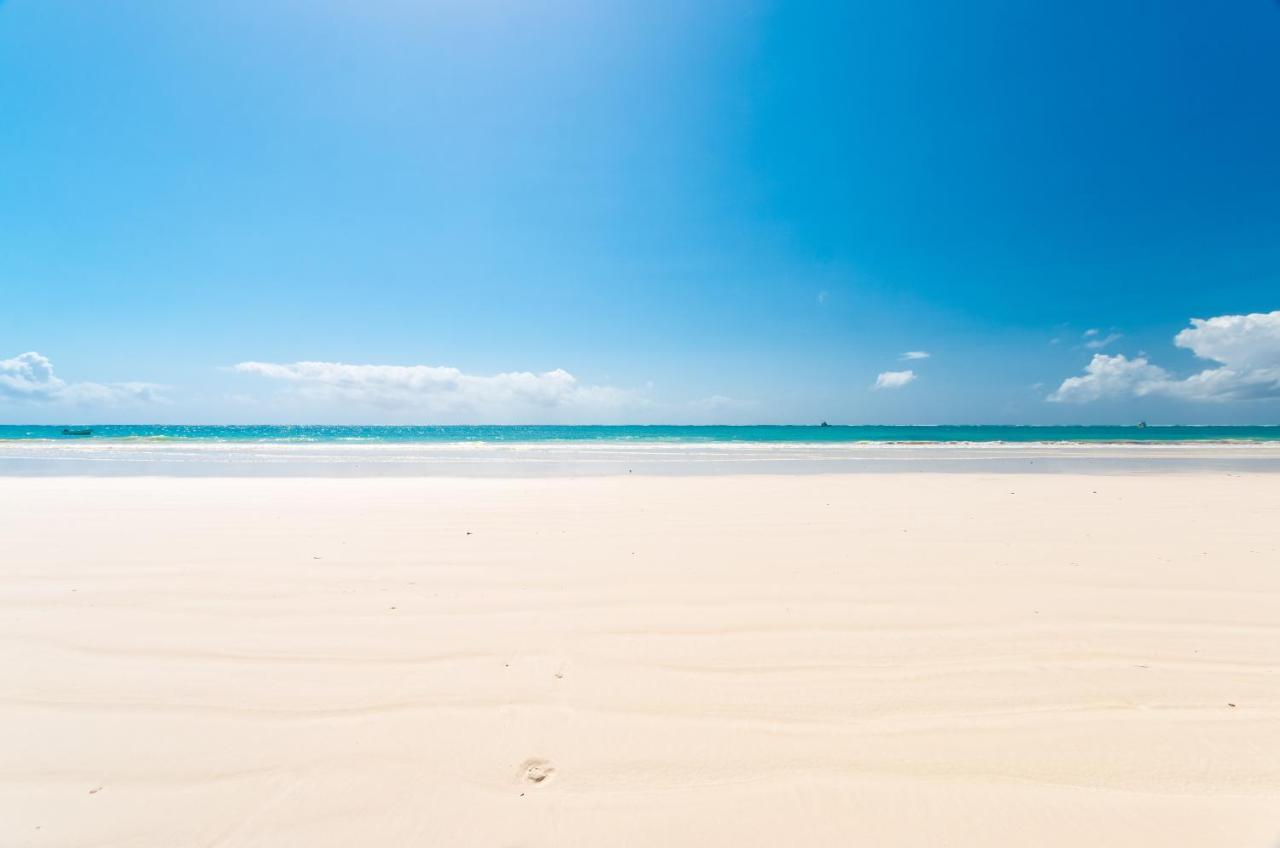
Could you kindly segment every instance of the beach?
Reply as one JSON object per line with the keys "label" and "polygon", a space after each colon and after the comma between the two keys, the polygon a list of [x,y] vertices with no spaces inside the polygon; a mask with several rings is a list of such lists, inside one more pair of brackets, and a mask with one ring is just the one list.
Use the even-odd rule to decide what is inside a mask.
{"label": "beach", "polygon": [[1112,474],[1082,466],[1061,473],[909,472],[628,474],[499,476],[66,475],[0,476],[0,844],[7,846],[944,846],[1273,846],[1280,832],[1280,475],[1231,469]]}
{"label": "beach", "polygon": [[1280,3],[788,2],[0,2],[0,636],[0,848],[1280,848]]}

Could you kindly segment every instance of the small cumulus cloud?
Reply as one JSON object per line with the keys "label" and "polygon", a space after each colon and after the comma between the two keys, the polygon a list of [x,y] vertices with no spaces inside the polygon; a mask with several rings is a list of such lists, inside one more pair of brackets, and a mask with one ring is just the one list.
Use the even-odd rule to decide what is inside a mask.
{"label": "small cumulus cloud", "polygon": [[900,358],[907,361],[914,360],[922,360],[930,358],[931,354],[926,351],[915,350],[913,351],[907,351],[901,354]]}
{"label": "small cumulus cloud", "polygon": [[0,359],[0,398],[12,401],[79,404],[93,402],[110,404],[148,403],[162,401],[162,386],[141,382],[99,383],[93,382],[68,382],[55,375],[52,362],[42,354],[30,351],[8,359]]}
{"label": "small cumulus cloud", "polygon": [[1095,354],[1080,376],[1067,378],[1047,399],[1054,402],[1083,403],[1111,397],[1162,396],[1194,401],[1218,402],[1280,398],[1280,312],[1217,316],[1206,319],[1191,319],[1189,326],[1174,337],[1175,346],[1189,350],[1198,358],[1218,363],[1217,367],[1209,368],[1180,379],[1141,354],[1131,359],[1123,355]]}
{"label": "small cumulus cloud", "polygon": [[816,300],[819,305],[825,305],[828,301],[830,296],[829,291],[823,290],[818,292]]}
{"label": "small cumulus cloud", "polygon": [[872,387],[877,390],[888,389],[896,389],[904,387],[916,379],[916,375],[912,369],[897,371],[889,371],[883,372],[878,375]]}

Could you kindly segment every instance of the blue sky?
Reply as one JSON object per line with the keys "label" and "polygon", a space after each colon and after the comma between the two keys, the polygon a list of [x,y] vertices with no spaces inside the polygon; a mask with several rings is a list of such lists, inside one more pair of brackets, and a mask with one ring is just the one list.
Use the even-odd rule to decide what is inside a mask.
{"label": "blue sky", "polygon": [[433,3],[332,0],[190,3],[6,0],[0,17],[0,421],[298,422],[581,421],[941,423],[1280,422],[1280,254],[1280,5],[1272,0],[1086,0],[1074,3],[968,2]]}

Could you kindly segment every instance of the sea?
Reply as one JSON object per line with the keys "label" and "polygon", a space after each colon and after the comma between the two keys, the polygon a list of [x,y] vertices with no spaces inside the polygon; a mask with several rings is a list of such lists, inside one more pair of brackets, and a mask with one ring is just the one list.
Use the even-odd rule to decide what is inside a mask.
{"label": "sea", "polygon": [[[1280,441],[1280,426],[1148,426],[1124,425],[1078,426],[956,425],[924,426],[836,425],[757,425],[735,426],[640,425],[559,426],[553,425],[364,426],[306,425],[169,425],[131,424],[98,425],[73,423],[58,425],[0,425],[0,440],[77,440],[293,443],[553,443],[610,442],[633,443],[789,443],[812,444],[843,443],[941,443],[1160,443],[1265,442]],[[65,434],[65,431],[91,430],[89,436]]]}
{"label": "sea", "polygon": [[0,476],[122,475],[127,476],[538,476],[905,472],[1070,472],[1137,473],[1159,471],[1280,472],[1280,426],[800,426],[544,426],[114,425],[70,424],[66,425],[0,425]]}

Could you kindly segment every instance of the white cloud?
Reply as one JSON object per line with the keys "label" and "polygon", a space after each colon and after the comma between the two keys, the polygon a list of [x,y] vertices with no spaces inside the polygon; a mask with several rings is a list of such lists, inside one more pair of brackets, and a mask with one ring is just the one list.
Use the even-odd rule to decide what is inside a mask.
{"label": "white cloud", "polygon": [[95,402],[111,404],[159,401],[162,387],[153,384],[138,382],[110,383],[68,382],[55,375],[52,362],[45,356],[33,351],[0,361],[0,397],[7,400],[75,404]]}
{"label": "white cloud", "polygon": [[922,360],[930,358],[931,354],[926,351],[920,351],[909,351],[902,353],[900,358],[903,360]]}
{"label": "white cloud", "polygon": [[1147,359],[1140,357],[1131,360],[1121,354],[1117,355],[1095,354],[1086,368],[1083,376],[1067,378],[1047,399],[1056,402],[1087,402],[1110,396],[1134,395],[1141,396],[1151,392],[1151,387],[1168,381],[1168,373],[1161,368],[1150,364]]}
{"label": "white cloud", "polygon": [[647,405],[647,400],[636,392],[612,387],[581,384],[573,375],[561,369],[545,372],[509,372],[486,376],[466,374],[455,368],[423,365],[369,365],[308,361],[285,364],[249,361],[236,364],[233,370],[286,382],[305,398],[351,402],[388,409],[412,409],[443,415],[459,414],[506,419],[540,415],[552,410],[566,410],[581,414],[606,414]]}
{"label": "white cloud", "polygon": [[47,358],[36,352],[27,352],[10,359],[0,360],[0,391],[8,398],[19,398],[49,399],[65,388],[65,382],[54,376],[52,364]]}
{"label": "white cloud", "polygon": [[820,305],[825,305],[829,299],[829,291],[824,290],[817,293],[817,303]]}
{"label": "white cloud", "polygon": [[1084,334],[1086,339],[1084,346],[1089,349],[1102,349],[1123,338],[1122,334],[1113,332],[1105,336],[1100,336],[1098,330],[1089,330]]}
{"label": "white cloud", "polygon": [[1184,378],[1178,378],[1141,356],[1130,359],[1122,355],[1095,354],[1082,376],[1068,378],[1047,399],[1056,402],[1085,402],[1111,397],[1158,395],[1197,401],[1224,401],[1280,398],[1280,313],[1277,312],[1219,316],[1207,319],[1192,319],[1190,327],[1178,333],[1173,340],[1176,346],[1189,350],[1199,358],[1219,363],[1219,367],[1210,368]]}
{"label": "white cloud", "polygon": [[888,371],[880,373],[877,377],[873,387],[875,389],[893,389],[902,388],[916,379],[916,376],[913,370],[903,370],[901,371]]}

